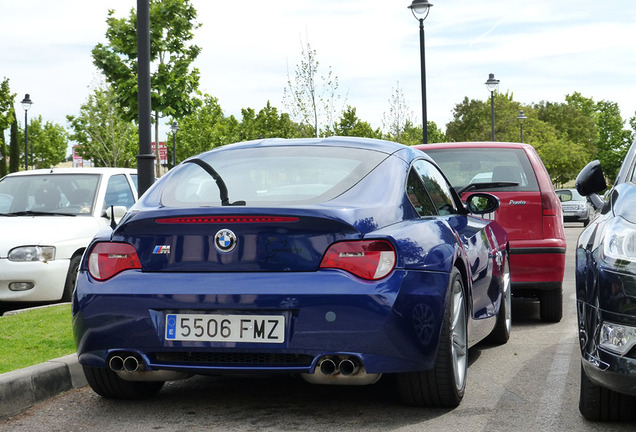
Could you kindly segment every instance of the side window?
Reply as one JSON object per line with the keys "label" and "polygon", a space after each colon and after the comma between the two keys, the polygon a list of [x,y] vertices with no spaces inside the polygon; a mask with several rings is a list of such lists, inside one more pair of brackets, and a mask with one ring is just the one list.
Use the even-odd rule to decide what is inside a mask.
{"label": "side window", "polygon": [[454,201],[450,186],[438,168],[426,160],[417,160],[413,166],[428,192],[435,208],[440,215],[447,215],[457,213],[457,209]]}
{"label": "side window", "polygon": [[420,217],[437,215],[437,211],[416,170],[412,168],[409,173],[406,190],[408,198]]}
{"label": "side window", "polygon": [[111,206],[125,206],[128,210],[134,203],[134,197],[126,176],[122,174],[110,177],[106,190],[105,203],[105,210]]}

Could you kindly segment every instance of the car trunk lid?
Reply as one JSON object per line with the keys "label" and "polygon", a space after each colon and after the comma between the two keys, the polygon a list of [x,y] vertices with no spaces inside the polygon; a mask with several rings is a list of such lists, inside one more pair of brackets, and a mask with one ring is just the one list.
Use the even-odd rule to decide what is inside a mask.
{"label": "car trunk lid", "polygon": [[279,209],[242,209],[231,214],[215,214],[152,216],[134,218],[118,229],[116,238],[130,243],[135,247],[144,271],[163,272],[252,272],[275,271],[315,271],[319,266],[325,251],[333,242],[361,238],[362,234],[351,224],[327,213],[320,216],[309,215],[305,212],[283,212]]}

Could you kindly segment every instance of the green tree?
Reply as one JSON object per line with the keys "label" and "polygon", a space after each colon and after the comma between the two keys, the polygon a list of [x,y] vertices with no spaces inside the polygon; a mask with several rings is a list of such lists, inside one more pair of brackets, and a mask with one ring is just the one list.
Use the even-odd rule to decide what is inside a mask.
{"label": "green tree", "polygon": [[389,101],[389,111],[384,113],[382,122],[383,126],[384,137],[388,140],[399,142],[405,142],[404,136],[407,126],[413,125],[413,112],[407,104],[404,95],[403,90],[400,86],[398,80],[396,88],[393,88]]}
{"label": "green tree", "polygon": [[292,121],[287,113],[278,114],[277,108],[272,106],[268,100],[265,107],[260,110],[258,114],[251,108],[242,109],[242,120],[240,126],[241,131],[240,136],[240,140],[249,140],[263,138],[292,138],[297,136],[299,126]]}
{"label": "green tree", "polygon": [[184,117],[179,120],[179,131],[176,136],[176,149],[177,163],[189,157],[220,146],[240,141],[240,124],[234,116],[225,117],[217,98],[208,95],[204,95],[203,104],[190,114]]}
{"label": "green tree", "polygon": [[322,133],[328,133],[328,126],[324,132],[320,129],[326,125],[331,125],[334,119],[338,117],[341,110],[336,107],[340,98],[338,91],[338,79],[329,66],[326,76],[320,76],[316,50],[313,50],[308,42],[303,46],[301,41],[301,61],[296,67],[293,81],[288,72],[287,83],[284,92],[283,103],[291,113],[293,120],[302,124],[311,125],[313,136],[318,137]]}
{"label": "green tree", "polygon": [[122,109],[117,103],[115,94],[112,87],[104,86],[95,89],[85,103],[81,105],[79,114],[75,116],[69,115],[67,119],[72,130],[70,139],[78,144],[76,150],[85,160],[91,160],[95,166],[104,167],[135,167],[138,142],[137,129],[130,120],[124,120],[121,116]]}
{"label": "green tree", "polygon": [[[154,112],[155,134],[155,142],[159,142],[159,120],[161,116],[179,118],[189,114],[202,102],[192,96],[198,92],[199,80],[199,69],[190,67],[201,51],[198,46],[189,44],[194,36],[193,31],[200,26],[196,21],[197,13],[189,0],[150,0],[150,42],[152,67],[154,71],[151,75],[151,105]],[[137,72],[136,13],[133,8],[127,18],[115,18],[113,9],[108,12],[106,37],[109,44],[98,44],[92,51],[94,63],[104,74],[108,83],[114,87],[118,105],[127,108],[123,118],[131,120],[136,119],[138,110]],[[160,168],[157,163],[157,176]]]}
{"label": "green tree", "polygon": [[68,135],[65,129],[60,125],[52,123],[48,121],[44,122],[41,115],[30,121],[28,126],[29,142],[30,150],[32,154],[30,158],[30,164],[38,168],[47,168],[55,166],[64,161],[68,144]]}
{"label": "green tree", "polygon": [[595,154],[595,147],[598,135],[594,112],[586,113],[585,110],[580,109],[578,104],[567,103],[542,102],[533,106],[537,114],[537,118],[554,126],[558,137],[568,141],[580,144],[584,147],[589,155]]}
{"label": "green tree", "polygon": [[604,101],[597,102],[597,111],[598,115],[597,120],[598,133],[597,152],[596,158],[600,161],[608,181],[613,182],[616,177],[630,145],[631,134],[628,130],[624,129],[624,121],[621,115],[618,105],[614,102]]}
{"label": "green tree", "polygon": [[14,101],[16,95],[11,93],[9,83],[9,79],[5,78],[0,84],[0,178],[7,174],[7,157],[10,155],[5,141],[5,131],[12,123],[15,117],[13,105]]}
{"label": "green tree", "polygon": [[361,137],[372,138],[382,138],[382,133],[380,129],[374,130],[368,122],[361,121],[357,116],[355,107],[348,106],[342,114],[341,118],[333,125],[333,129],[328,131],[328,135]]}
{"label": "green tree", "polygon": [[[495,93],[495,136],[498,141],[520,142],[521,127],[516,117],[522,109],[527,117],[523,125],[524,142],[531,144],[536,150],[546,166],[551,177],[555,183],[562,184],[574,178],[589,159],[591,140],[595,130],[589,119],[574,111],[566,104],[557,105],[543,102],[534,106],[524,106],[514,100],[511,94]],[[465,99],[456,106],[453,112],[454,117],[446,127],[446,138],[449,142],[470,141],[489,141],[491,132],[491,119],[490,102]],[[585,101],[581,100],[581,106],[587,106]]]}

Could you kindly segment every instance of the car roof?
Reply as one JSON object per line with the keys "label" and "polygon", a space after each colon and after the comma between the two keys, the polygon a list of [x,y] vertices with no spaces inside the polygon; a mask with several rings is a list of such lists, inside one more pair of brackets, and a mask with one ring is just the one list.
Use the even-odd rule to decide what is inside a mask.
{"label": "car roof", "polygon": [[7,174],[7,177],[53,174],[109,174],[109,175],[125,173],[132,174],[136,174],[138,170],[129,168],[103,167],[78,167],[76,168],[54,168],[44,169],[26,170]]}
{"label": "car roof", "polygon": [[239,148],[272,147],[275,146],[304,146],[311,145],[341,147],[361,148],[384,152],[389,154],[409,147],[399,143],[371,138],[347,137],[327,137],[323,138],[306,138],[284,139],[280,138],[264,139],[241,142],[222,146],[209,150],[214,152],[221,151],[227,151]]}

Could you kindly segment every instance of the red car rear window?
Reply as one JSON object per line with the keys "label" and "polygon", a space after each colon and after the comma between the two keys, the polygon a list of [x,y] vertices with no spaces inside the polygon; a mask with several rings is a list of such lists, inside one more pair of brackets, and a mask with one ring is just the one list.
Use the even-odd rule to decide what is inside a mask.
{"label": "red car rear window", "polygon": [[[511,191],[538,192],[539,188],[535,174],[527,155],[523,149],[507,148],[458,148],[454,149],[423,149],[441,168],[455,189],[461,189],[470,184],[496,182],[514,182],[518,185],[498,188],[489,188],[488,191]],[[478,186],[471,190],[479,190]]]}

